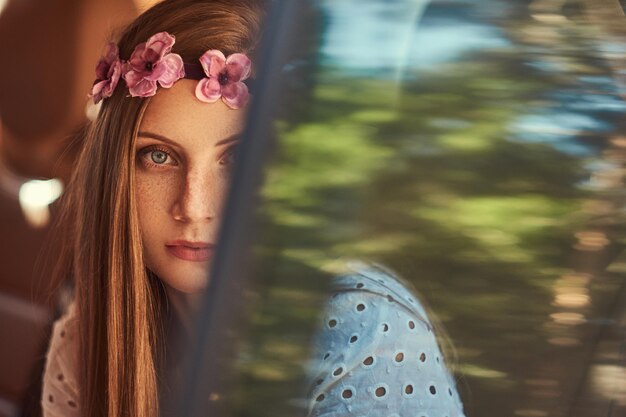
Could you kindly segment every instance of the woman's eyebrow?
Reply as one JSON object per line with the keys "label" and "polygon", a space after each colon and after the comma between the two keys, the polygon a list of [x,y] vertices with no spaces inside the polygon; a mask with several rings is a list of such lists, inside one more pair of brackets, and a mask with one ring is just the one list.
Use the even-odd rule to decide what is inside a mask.
{"label": "woman's eyebrow", "polygon": [[240,140],[240,138],[241,134],[237,133],[235,134],[230,136],[219,141],[214,145],[217,146],[221,146],[221,145],[229,143]]}
{"label": "woman's eyebrow", "polygon": [[164,136],[156,133],[144,131],[138,131],[137,136],[156,139],[170,144],[176,146],[180,146],[180,144],[175,141]]}
{"label": "woman's eyebrow", "polygon": [[[151,138],[159,140],[177,146],[181,146],[177,142],[171,139],[159,134],[151,132],[143,131],[139,131],[137,135],[143,137]],[[215,146],[219,146],[236,141],[240,140],[240,135],[241,134],[237,133],[221,140],[216,143]]]}

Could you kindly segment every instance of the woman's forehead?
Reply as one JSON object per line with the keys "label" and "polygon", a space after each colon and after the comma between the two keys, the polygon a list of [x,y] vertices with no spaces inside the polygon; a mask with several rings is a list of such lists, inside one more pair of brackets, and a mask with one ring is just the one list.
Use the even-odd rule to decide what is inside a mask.
{"label": "woman's forehead", "polygon": [[191,80],[181,80],[169,89],[160,89],[156,95],[151,98],[139,128],[139,132],[151,132],[174,140],[182,145],[192,145],[197,142],[204,146],[209,143],[216,143],[241,132],[244,126],[246,113],[246,108],[234,110],[225,105],[221,100],[211,103],[205,103],[198,100],[195,95],[195,89],[196,83]]}

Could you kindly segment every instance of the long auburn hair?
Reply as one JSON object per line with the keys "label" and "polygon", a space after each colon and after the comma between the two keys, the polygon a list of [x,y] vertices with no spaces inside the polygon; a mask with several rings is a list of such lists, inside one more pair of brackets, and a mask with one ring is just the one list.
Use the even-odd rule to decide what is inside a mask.
{"label": "long auburn hair", "polygon": [[[97,119],[88,127],[77,165],[63,202],[60,224],[67,235],[55,270],[56,282],[69,278],[75,282],[81,362],[79,371],[81,415],[92,417],[158,417],[159,390],[157,371],[161,365],[164,353],[163,338],[164,308],[166,297],[162,284],[145,266],[136,205],[134,196],[135,138],[149,99],[128,96],[127,90],[121,80],[112,97],[104,100]],[[219,49],[227,55],[242,51],[253,58],[260,35],[260,28],[265,6],[262,0],[165,0],[140,15],[122,34],[118,43],[121,59],[128,59],[137,45],[156,33],[165,31],[177,37],[172,51],[181,55],[185,62],[195,62],[207,49]]]}

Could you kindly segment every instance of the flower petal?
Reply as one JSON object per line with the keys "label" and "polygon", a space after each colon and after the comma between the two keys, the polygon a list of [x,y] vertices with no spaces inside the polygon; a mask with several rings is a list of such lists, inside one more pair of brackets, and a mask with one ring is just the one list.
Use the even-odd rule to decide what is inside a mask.
{"label": "flower petal", "polygon": [[160,32],[150,37],[146,43],[146,48],[152,50],[157,53],[159,57],[162,57],[170,52],[175,42],[175,37],[166,32]]}
{"label": "flower petal", "polygon": [[234,109],[238,109],[246,105],[249,97],[248,89],[246,85],[242,82],[235,83],[230,83],[222,87],[222,99],[230,108]]}
{"label": "flower petal", "polygon": [[111,97],[119,81],[121,74],[122,66],[120,62],[116,61],[111,66],[109,72],[109,78],[107,83],[102,90],[102,97]]}
{"label": "flower petal", "polygon": [[125,72],[123,76],[129,88],[132,88],[144,79],[143,75],[139,72],[132,70],[128,70],[130,71]]}
{"label": "flower petal", "polygon": [[161,55],[157,52],[151,49],[147,48],[146,48],[142,56],[144,64],[149,63],[155,64],[161,59]]}
{"label": "flower petal", "polygon": [[101,92],[101,96],[104,98],[107,98],[112,96],[115,86],[112,82],[108,81],[107,82],[105,86],[104,84],[104,87]]}
{"label": "flower petal", "polygon": [[110,66],[107,74],[107,78],[111,80],[112,82],[116,83],[120,80],[119,79],[121,76],[123,68],[122,69],[122,64],[119,60],[114,62],[113,62],[111,66]]}
{"label": "flower petal", "polygon": [[108,78],[108,74],[110,71],[110,66],[115,62],[119,60],[118,51],[117,45],[113,43],[109,43],[106,50],[105,54],[99,61],[96,67],[96,76],[97,80],[103,80]]}
{"label": "flower petal", "polygon": [[156,93],[157,87],[156,81],[148,80],[144,78],[133,86],[134,87],[129,87],[129,91],[131,96],[136,97],[147,97],[152,96]]}
{"label": "flower petal", "polygon": [[209,103],[215,102],[220,98],[221,94],[221,86],[217,80],[208,78],[204,78],[199,81],[196,87],[195,93],[197,98],[201,101]]}
{"label": "flower petal", "polygon": [[221,71],[225,68],[226,64],[226,58],[222,52],[218,50],[213,49],[205,52],[199,59],[205,73],[209,77],[217,77]]}
{"label": "flower petal", "polygon": [[160,61],[159,66],[163,67],[165,70],[162,75],[158,79],[159,83],[162,87],[169,88],[173,85],[176,81],[185,76],[184,68],[184,64],[181,56],[177,54],[171,53],[164,56]]}
{"label": "flower petal", "polygon": [[102,94],[102,91],[104,88],[109,82],[108,80],[104,80],[94,83],[94,84],[91,91],[90,96],[93,97],[94,104],[96,104],[104,98]]}
{"label": "flower petal", "polygon": [[104,80],[108,78],[107,75],[109,71],[110,67],[110,66],[109,62],[108,64],[105,59],[100,59],[96,67],[96,79],[99,80]]}
{"label": "flower petal", "polygon": [[250,74],[251,70],[251,61],[245,54],[239,53],[234,53],[229,56],[226,60],[226,65],[227,69],[228,79],[234,82],[242,81],[248,78]]}
{"label": "flower petal", "polygon": [[145,71],[145,60],[143,57],[144,52],[146,48],[146,43],[139,43],[135,48],[128,62],[135,71]]}
{"label": "flower petal", "polygon": [[120,60],[119,63],[120,61],[122,75],[129,71],[133,70],[133,69],[129,62]]}
{"label": "flower petal", "polygon": [[157,81],[167,70],[167,66],[160,60],[153,64],[154,65],[150,71],[144,71],[143,73],[143,77],[149,80],[153,81]]}
{"label": "flower petal", "polygon": [[107,45],[107,49],[105,53],[105,58],[106,62],[111,63],[119,59],[119,52],[118,47],[116,43],[111,42]]}

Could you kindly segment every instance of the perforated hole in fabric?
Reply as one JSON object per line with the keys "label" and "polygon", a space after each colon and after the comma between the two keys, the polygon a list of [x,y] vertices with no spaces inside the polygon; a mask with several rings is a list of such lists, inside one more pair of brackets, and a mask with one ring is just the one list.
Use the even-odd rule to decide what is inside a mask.
{"label": "perforated hole in fabric", "polygon": [[436,392],[436,387],[433,385],[432,384],[429,388],[429,392],[433,395],[436,395],[437,391]]}
{"label": "perforated hole in fabric", "polygon": [[373,365],[374,361],[374,358],[372,356],[368,356],[370,357],[365,358],[362,363],[367,366],[369,366]]}
{"label": "perforated hole in fabric", "polygon": [[402,352],[398,352],[395,356],[395,362],[399,363],[404,361],[404,353]]}
{"label": "perforated hole in fabric", "polygon": [[356,310],[360,312],[365,310],[366,307],[365,304],[361,303],[357,305]]}
{"label": "perforated hole in fabric", "polygon": [[413,393],[413,386],[410,384],[409,384],[405,386],[404,390],[405,394],[409,395]]}
{"label": "perforated hole in fabric", "polygon": [[382,386],[375,388],[375,396],[381,398],[385,396],[387,392],[386,388]]}
{"label": "perforated hole in fabric", "polygon": [[420,355],[419,359],[421,362],[425,362],[426,361],[426,357],[425,353],[422,352]]}
{"label": "perforated hole in fabric", "polygon": [[388,332],[389,330],[389,325],[387,323],[383,323],[382,327],[382,331],[384,332]]}
{"label": "perforated hole in fabric", "polygon": [[328,325],[331,329],[332,328],[336,327],[337,323],[337,320],[333,319],[331,319],[330,321],[329,319]]}
{"label": "perforated hole in fabric", "polygon": [[357,289],[360,289],[364,287],[364,284],[362,283],[358,283],[356,286]]}
{"label": "perforated hole in fabric", "polygon": [[352,398],[354,394],[354,390],[350,388],[346,388],[348,389],[344,389],[342,393],[342,398],[346,399],[350,399]]}
{"label": "perforated hole in fabric", "polygon": [[316,399],[317,402],[320,402],[324,400],[325,398],[324,394],[320,394]]}
{"label": "perforated hole in fabric", "polygon": [[333,372],[333,376],[338,376],[342,374],[343,372],[343,368],[341,367],[336,368]]}
{"label": "perforated hole in fabric", "polygon": [[352,335],[350,338],[349,342],[352,344],[356,342],[357,342],[358,338],[358,335]]}
{"label": "perforated hole in fabric", "polygon": [[330,356],[330,352],[327,352],[325,355],[324,353],[323,360],[327,360]]}

